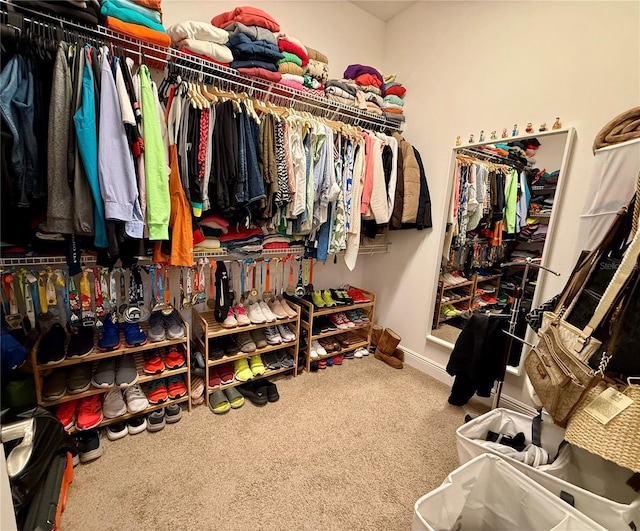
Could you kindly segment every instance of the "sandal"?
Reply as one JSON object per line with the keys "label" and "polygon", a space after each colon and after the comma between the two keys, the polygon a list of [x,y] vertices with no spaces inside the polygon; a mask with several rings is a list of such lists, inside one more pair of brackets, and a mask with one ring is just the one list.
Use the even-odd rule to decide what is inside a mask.
{"label": "sandal", "polygon": [[257,355],[251,356],[249,360],[249,365],[254,377],[255,376],[262,376],[265,372],[265,367],[262,360],[260,355],[258,353]]}
{"label": "sandal", "polygon": [[259,382],[251,382],[238,386],[237,389],[244,397],[249,399],[253,404],[261,406],[266,404],[268,400],[266,393],[267,386],[266,386]]}
{"label": "sandal", "polygon": [[245,399],[239,391],[234,387],[230,387],[230,388],[223,390],[230,404],[230,408],[237,409],[244,405]]}
{"label": "sandal", "polygon": [[219,390],[214,393],[210,395],[209,400],[211,410],[216,414],[221,414],[225,413],[231,409],[231,405],[224,392]]}
{"label": "sandal", "polygon": [[253,373],[250,368],[247,359],[243,358],[234,362],[234,375],[236,380],[243,382],[245,382],[253,378]]}

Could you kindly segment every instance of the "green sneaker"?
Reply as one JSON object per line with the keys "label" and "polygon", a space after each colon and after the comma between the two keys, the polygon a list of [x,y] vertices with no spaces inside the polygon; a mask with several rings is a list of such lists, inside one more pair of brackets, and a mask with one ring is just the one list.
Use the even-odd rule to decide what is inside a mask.
{"label": "green sneaker", "polygon": [[327,307],[333,307],[337,305],[336,301],[331,297],[331,294],[328,289],[323,292],[322,298],[324,302]]}
{"label": "green sneaker", "polygon": [[326,306],[326,305],[323,299],[320,291],[314,291],[312,295],[312,301],[316,308],[322,308]]}

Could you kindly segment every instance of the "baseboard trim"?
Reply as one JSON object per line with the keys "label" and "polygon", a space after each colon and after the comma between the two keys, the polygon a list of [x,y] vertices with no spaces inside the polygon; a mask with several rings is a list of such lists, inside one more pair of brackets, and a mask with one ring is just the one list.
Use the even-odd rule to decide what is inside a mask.
{"label": "baseboard trim", "polygon": [[[451,386],[453,382],[454,378],[447,373],[445,366],[428,359],[412,350],[400,345],[400,347],[405,353],[405,362],[409,365],[445,384]],[[502,394],[500,400],[500,407],[516,411],[531,416],[535,416],[538,412],[531,406],[513,398],[506,394]],[[491,406],[494,393],[492,391],[492,397],[488,398],[474,397],[479,400]]]}

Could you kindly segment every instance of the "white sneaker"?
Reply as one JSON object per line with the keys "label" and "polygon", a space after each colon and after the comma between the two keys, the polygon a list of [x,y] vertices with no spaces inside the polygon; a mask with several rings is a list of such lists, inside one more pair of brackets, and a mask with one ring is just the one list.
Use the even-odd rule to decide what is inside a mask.
{"label": "white sneaker", "polygon": [[134,385],[125,389],[124,394],[126,401],[126,406],[129,413],[133,414],[141,412],[150,406],[147,397],[141,389],[139,385]]}
{"label": "white sneaker", "polygon": [[311,344],[313,350],[315,350],[319,356],[324,356],[328,353],[326,351],[317,340],[313,340]]}
{"label": "white sneaker", "polygon": [[278,332],[275,326],[269,326],[264,328],[265,336],[268,344],[273,345],[277,345],[282,343],[282,338]]}
{"label": "white sneaker", "polygon": [[281,303],[279,299],[274,299],[269,303],[269,307],[273,314],[279,319],[285,319],[289,318],[289,314],[286,312]]}
{"label": "white sneaker", "polygon": [[290,342],[295,341],[296,337],[295,335],[287,325],[277,325],[277,329],[284,342]]}
{"label": "white sneaker", "polygon": [[314,347],[313,342],[310,349],[310,358],[312,359],[316,359],[318,358],[318,354],[315,348]]}
{"label": "white sneaker", "polygon": [[286,299],[278,299],[283,309],[287,314],[288,318],[294,318],[297,316],[297,312]]}
{"label": "white sneaker", "polygon": [[234,309],[237,322],[238,326],[247,326],[251,324],[251,321],[247,314],[247,312],[243,304],[238,304]]}
{"label": "white sneaker", "polygon": [[122,392],[118,387],[109,391],[105,396],[103,404],[103,416],[106,418],[116,418],[127,413],[127,407],[122,395]]}
{"label": "white sneaker", "polygon": [[234,328],[238,326],[238,322],[234,314],[233,308],[230,306],[228,310],[228,312],[227,316],[221,325],[224,328],[229,329]]}
{"label": "white sneaker", "polygon": [[274,322],[277,320],[277,316],[272,312],[266,302],[262,301],[259,301],[258,303],[261,310],[265,317],[267,322]]}
{"label": "white sneaker", "polygon": [[249,304],[248,311],[248,316],[252,324],[261,324],[267,322],[267,320],[260,307],[257,303]]}

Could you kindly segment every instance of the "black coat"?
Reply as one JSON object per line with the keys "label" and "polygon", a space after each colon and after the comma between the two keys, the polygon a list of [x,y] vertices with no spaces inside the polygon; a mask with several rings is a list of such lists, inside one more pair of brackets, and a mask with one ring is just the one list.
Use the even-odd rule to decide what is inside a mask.
{"label": "black coat", "polygon": [[499,377],[501,370],[507,336],[501,331],[507,329],[509,319],[479,314],[474,314],[469,320],[459,336],[446,368],[449,374],[456,377],[448,400],[450,404],[461,406],[467,403],[474,393],[486,397],[490,396],[494,381]]}

